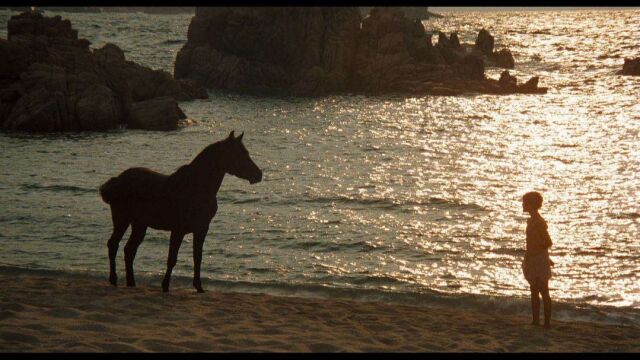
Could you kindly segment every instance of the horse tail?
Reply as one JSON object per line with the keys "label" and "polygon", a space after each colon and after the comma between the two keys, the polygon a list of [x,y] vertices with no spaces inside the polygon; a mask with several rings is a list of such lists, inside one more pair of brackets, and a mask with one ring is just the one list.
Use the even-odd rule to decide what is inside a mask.
{"label": "horse tail", "polygon": [[100,186],[99,191],[102,198],[105,203],[109,204],[114,198],[117,193],[117,189],[119,181],[118,177],[111,177],[107,182]]}

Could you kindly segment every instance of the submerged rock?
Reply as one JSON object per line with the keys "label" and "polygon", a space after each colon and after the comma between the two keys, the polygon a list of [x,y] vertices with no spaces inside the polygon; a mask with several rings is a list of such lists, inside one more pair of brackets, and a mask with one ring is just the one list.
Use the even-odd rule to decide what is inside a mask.
{"label": "submerged rock", "polygon": [[625,75],[629,75],[640,76],[640,58],[630,59],[625,58],[622,70],[618,72],[618,74]]}
{"label": "submerged rock", "polygon": [[0,117],[0,127],[7,129],[39,132],[46,131],[103,131],[120,126],[126,126],[131,122],[130,114],[133,103],[167,95],[180,100],[206,97],[206,91],[187,82],[173,80],[170,74],[141,66],[126,60],[123,51],[113,44],[107,44],[103,48],[92,51],[87,40],[78,38],[77,31],[71,28],[71,23],[58,17],[45,17],[36,12],[25,12],[10,19],[8,23],[8,40],[0,39]]}
{"label": "submerged rock", "polygon": [[434,46],[420,21],[409,19],[400,11],[392,7],[375,8],[362,20],[357,8],[315,8],[243,7],[239,8],[197,8],[189,27],[187,42],[177,55],[174,72],[175,79],[191,79],[197,86],[247,93],[308,96],[350,92],[370,94],[395,93],[427,94],[431,93],[456,94],[468,91],[496,93],[497,81],[486,79],[484,73],[485,63],[510,68],[514,66],[512,53],[505,49],[494,54],[494,38],[485,30],[481,29],[472,54],[461,44],[456,33],[449,35],[439,33],[438,43]]}

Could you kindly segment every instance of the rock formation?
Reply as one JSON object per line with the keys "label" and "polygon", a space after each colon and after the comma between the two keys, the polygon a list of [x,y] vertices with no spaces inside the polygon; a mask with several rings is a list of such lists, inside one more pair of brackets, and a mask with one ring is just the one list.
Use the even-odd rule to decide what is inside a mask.
{"label": "rock formation", "polygon": [[[179,100],[207,97],[206,92],[187,81],[176,81],[166,72],[153,70],[127,61],[121,49],[111,43],[92,52],[86,39],[79,39],[77,31],[72,28],[70,22],[59,17],[45,17],[35,12],[26,12],[12,17],[8,23],[8,40],[0,39],[0,127],[10,130],[41,131],[102,131],[130,124],[132,109],[136,102],[167,96]],[[169,129],[164,118],[156,122],[146,121],[141,123],[149,129]],[[159,114],[166,119],[176,119],[185,115],[176,109]]]}
{"label": "rock formation", "polygon": [[177,55],[174,75],[176,79],[192,79],[199,85],[237,91],[272,94],[282,94],[292,92],[307,93],[324,93],[340,91],[348,79],[353,61],[353,53],[360,24],[358,10],[354,8],[310,8],[306,7],[286,8],[263,7],[259,8],[217,8],[197,8],[188,30],[188,42]]}
{"label": "rock formation", "polygon": [[[495,94],[505,93],[496,80],[486,79],[484,72],[485,64],[514,68],[513,58],[507,49],[494,53],[494,38],[484,29],[480,31],[473,52],[461,44],[456,34],[438,34],[438,42],[435,46],[420,21],[406,18],[402,12],[393,8],[375,8],[362,20],[357,8],[341,7],[312,8],[308,7],[278,8],[271,7],[247,8],[197,8],[189,27],[187,42],[177,55],[174,72],[175,79],[191,79],[198,86],[248,93],[308,96],[341,93],[361,93],[370,94],[397,93],[454,95],[470,91]],[[547,88],[527,89],[531,93],[545,93]],[[508,87],[515,92],[522,92],[520,87]]]}
{"label": "rock formation", "polygon": [[640,76],[640,56],[639,58],[631,59],[626,59],[624,60],[623,69],[618,72],[618,74],[625,75],[631,75]]}

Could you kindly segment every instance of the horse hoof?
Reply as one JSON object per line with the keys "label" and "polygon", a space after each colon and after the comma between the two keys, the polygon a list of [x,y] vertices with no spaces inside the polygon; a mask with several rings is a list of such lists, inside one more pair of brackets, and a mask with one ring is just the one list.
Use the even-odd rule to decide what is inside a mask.
{"label": "horse hoof", "polygon": [[109,281],[109,283],[115,287],[117,287],[117,278],[110,278]]}
{"label": "horse hoof", "polygon": [[131,284],[132,283],[128,283],[127,286],[128,287],[136,287],[135,283]]}
{"label": "horse hoof", "polygon": [[197,290],[197,293],[204,293],[205,291],[201,288],[195,290]]}

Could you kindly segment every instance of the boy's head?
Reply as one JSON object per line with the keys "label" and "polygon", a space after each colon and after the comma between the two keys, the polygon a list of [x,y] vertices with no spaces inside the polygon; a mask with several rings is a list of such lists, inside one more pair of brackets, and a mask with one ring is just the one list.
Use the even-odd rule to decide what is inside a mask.
{"label": "boy's head", "polygon": [[533,191],[525,194],[522,198],[523,207],[523,211],[527,212],[536,211],[540,209],[542,205],[543,199],[542,195],[539,192]]}

